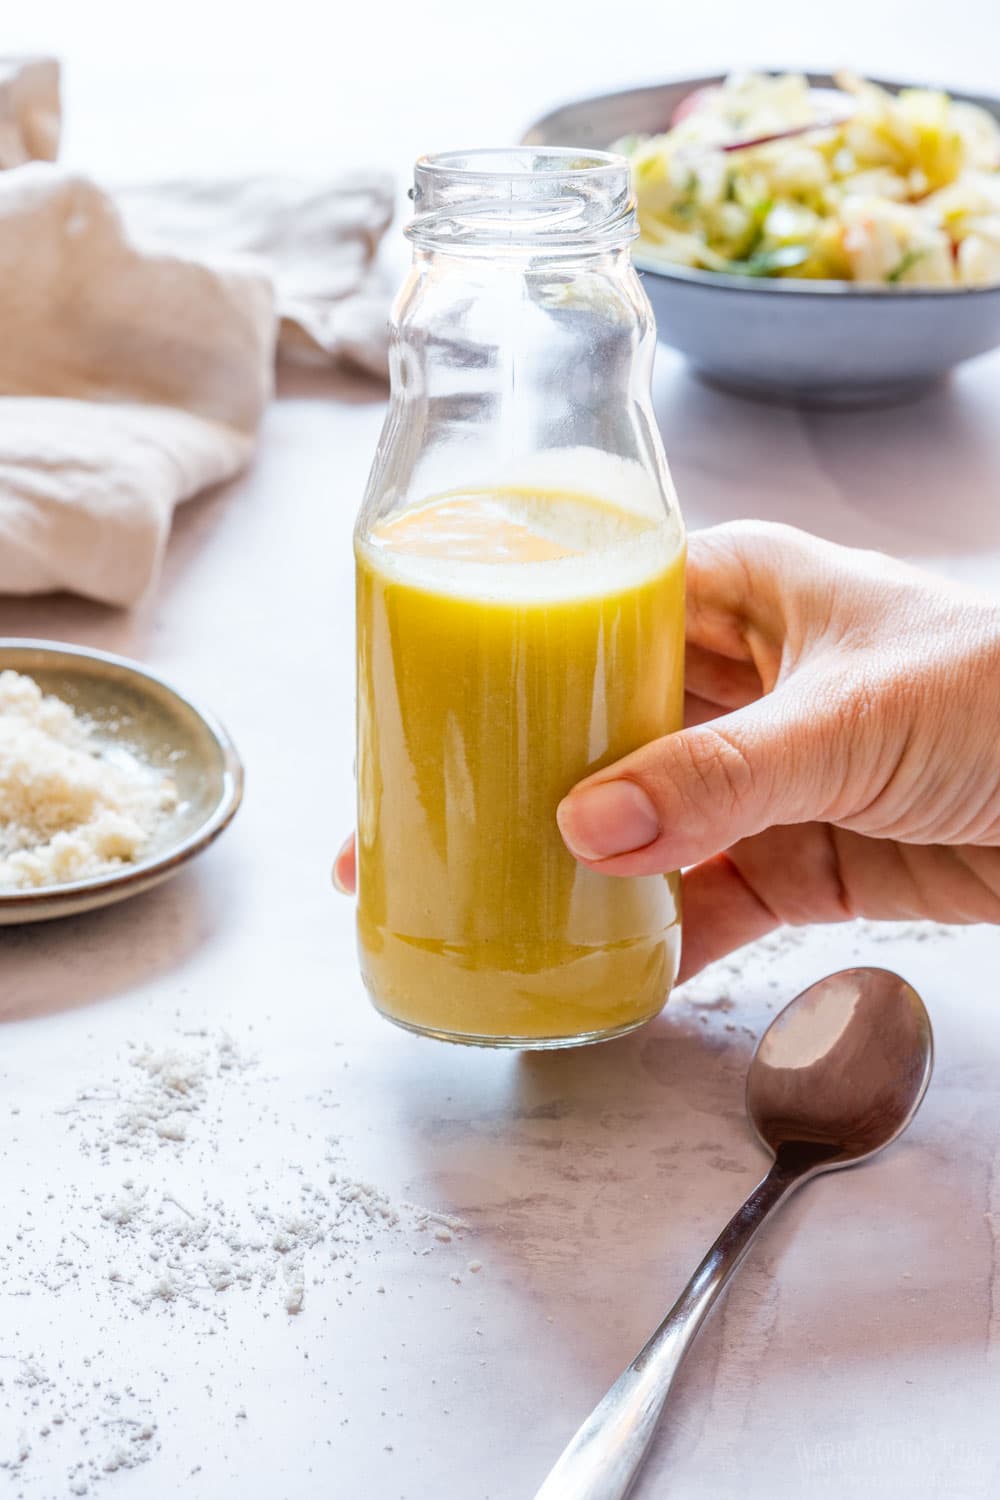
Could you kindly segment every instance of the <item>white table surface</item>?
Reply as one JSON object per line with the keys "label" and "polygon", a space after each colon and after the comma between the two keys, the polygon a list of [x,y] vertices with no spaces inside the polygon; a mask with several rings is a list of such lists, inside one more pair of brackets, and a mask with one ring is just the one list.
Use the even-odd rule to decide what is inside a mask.
{"label": "white table surface", "polygon": [[[935,1082],[912,1132],[878,1163],[805,1189],[754,1253],[689,1361],[637,1496],[796,1500],[804,1496],[992,1497],[1000,1479],[996,1394],[1000,1355],[998,1108],[1000,1101],[1000,932],[826,928],[738,957],[699,979],[639,1035],[572,1055],[518,1056],[436,1046],[390,1028],[369,1010],[355,969],[351,905],[331,892],[328,865],[353,809],[351,525],[383,414],[383,391],[367,380],[283,374],[251,472],[179,513],[161,586],[142,608],[125,615],[69,598],[0,603],[0,633],[57,637],[137,656],[212,706],[230,727],[248,766],[247,802],[226,838],[169,886],[102,914],[0,933],[0,1454],[0,1490],[34,1500],[70,1495],[70,1467],[92,1495],[200,1500],[528,1500],[566,1438],[643,1338],[765,1164],[743,1120],[741,1082],[753,1040],[780,1001],[823,972],[858,958],[898,968],[926,995],[939,1040]],[[61,47],[70,62],[68,159],[101,172],[338,161],[364,155],[402,170],[419,148],[511,138],[533,113],[570,94],[703,67],[761,56],[760,8],[721,5],[697,22],[651,7],[640,44],[588,2],[571,23],[516,0],[488,27],[474,7],[374,8],[344,30],[298,0],[263,13],[182,3],[167,7],[37,5],[7,46]],[[938,394],[897,410],[825,416],[755,407],[703,389],[664,351],[657,370],[656,406],[689,524],[753,515],[777,518],[1000,588],[1000,356],[971,364]],[[332,1227],[306,1253],[302,1312],[285,1312],[280,1253],[262,1248],[253,1264],[279,1278],[137,1307],[156,1270],[143,1222],[130,1239],[100,1216],[128,1179],[145,1188],[149,1219],[202,1208],[228,1221],[245,1203],[292,1213],[306,1183],[325,1186],[333,1169],[373,1183],[400,1208],[397,1226],[352,1218],[339,1260]],[[999,29],[987,2],[949,5],[946,32],[918,34],[912,5],[839,5],[824,22],[783,0],[771,6],[778,60],[846,58],[869,70],[936,75],[988,87]],[[128,1060],[142,1047],[177,1047],[211,1062],[186,1143],[116,1144],[108,1127],[137,1076]],[[149,1462],[105,1473],[123,1415],[156,1428],[130,1445]],[[459,1217],[470,1227],[442,1240],[405,1203]],[[219,1071],[217,1043],[227,1033],[253,1063]]]}

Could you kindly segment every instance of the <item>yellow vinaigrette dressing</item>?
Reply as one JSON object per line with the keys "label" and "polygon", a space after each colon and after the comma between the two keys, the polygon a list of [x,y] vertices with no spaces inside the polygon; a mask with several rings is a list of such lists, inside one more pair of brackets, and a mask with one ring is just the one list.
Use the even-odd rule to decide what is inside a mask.
{"label": "yellow vinaigrette dressing", "polygon": [[388,517],[357,543],[359,814],[358,834],[359,942],[364,979],[379,1010],[400,1023],[457,1040],[547,1042],[598,1037],[629,1029],[659,1011],[675,976],[679,949],[678,877],[611,878],[583,869],[566,851],[555,824],[556,805],[578,779],[682,724],[684,555],[679,527],[583,494],[513,489],[444,495]]}

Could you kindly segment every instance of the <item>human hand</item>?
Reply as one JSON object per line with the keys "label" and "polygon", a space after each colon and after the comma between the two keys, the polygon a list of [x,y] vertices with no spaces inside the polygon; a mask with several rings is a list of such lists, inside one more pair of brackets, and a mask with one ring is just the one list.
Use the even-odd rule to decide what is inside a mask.
{"label": "human hand", "polygon": [[779,925],[870,918],[928,918],[943,922],[1000,922],[1000,604],[875,554],[838,547],[788,527],[737,522],[692,535],[687,576],[686,728],[638,750],[576,786],[558,808],[559,826],[569,849],[585,866],[611,876],[641,875],[685,867],[682,978]]}
{"label": "human hand", "polygon": [[[608,876],[632,876],[685,867],[682,979],[779,925],[870,918],[928,918],[943,922],[1000,921],[1000,604],[874,554],[838,547],[788,527],[737,522],[691,536],[688,567],[686,726],[579,783],[560,804],[557,816],[566,845],[581,863]],[[343,891],[355,888],[353,839],[338,854],[334,878]]]}

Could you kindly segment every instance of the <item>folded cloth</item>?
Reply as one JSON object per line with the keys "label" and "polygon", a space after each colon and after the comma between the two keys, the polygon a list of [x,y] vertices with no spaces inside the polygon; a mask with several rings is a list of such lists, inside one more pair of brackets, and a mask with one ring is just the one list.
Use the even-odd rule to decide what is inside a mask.
{"label": "folded cloth", "polygon": [[283,178],[188,181],[124,188],[113,196],[83,177],[32,161],[56,156],[60,124],[58,63],[50,59],[0,60],[0,169],[0,209],[0,592],[29,593],[65,588],[114,604],[135,603],[156,576],[175,503],[235,474],[249,459],[270,386],[276,336],[283,352],[300,359],[348,362],[385,375],[387,297],[373,269],[376,248],[392,214],[392,186],[382,175],[347,175],[321,186]]}
{"label": "folded cloth", "polygon": [[135,603],[156,575],[175,503],[237,472],[247,462],[270,390],[275,326],[272,288],[267,275],[246,266],[216,265],[143,249],[129,241],[114,203],[98,186],[58,167],[35,163],[0,174],[0,554],[0,591],[27,593],[65,588],[115,604]]}
{"label": "folded cloth", "polygon": [[135,239],[188,253],[243,252],[258,256],[267,266],[274,281],[280,324],[278,346],[280,354],[305,363],[348,363],[385,378],[387,362],[387,291],[373,264],[377,248],[393,214],[393,186],[386,174],[351,172],[321,184],[289,177],[180,180],[118,188],[116,198]]}

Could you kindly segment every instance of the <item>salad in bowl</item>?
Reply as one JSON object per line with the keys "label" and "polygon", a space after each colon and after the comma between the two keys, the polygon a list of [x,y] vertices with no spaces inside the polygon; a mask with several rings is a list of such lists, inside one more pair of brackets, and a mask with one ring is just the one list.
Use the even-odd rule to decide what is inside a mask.
{"label": "salad in bowl", "polygon": [[897,93],[844,72],[833,75],[834,87],[815,87],[801,74],[748,74],[694,89],[673,108],[669,130],[659,134],[630,134],[614,144],[632,161],[641,237],[636,251],[646,267],[683,267],[741,277],[855,282],[870,287],[970,288],[1000,285],[1000,123],[987,109],[931,88],[903,88]]}
{"label": "salad in bowl", "polygon": [[572,101],[552,109],[528,128],[527,145],[616,148],[631,157],[641,232],[633,256],[655,314],[659,339],[681,353],[694,373],[714,385],[757,399],[826,407],[873,405],[916,397],[947,377],[956,366],[1000,348],[1000,98],[956,94],[915,81],[866,82],[846,73],[725,75],[720,71]]}

